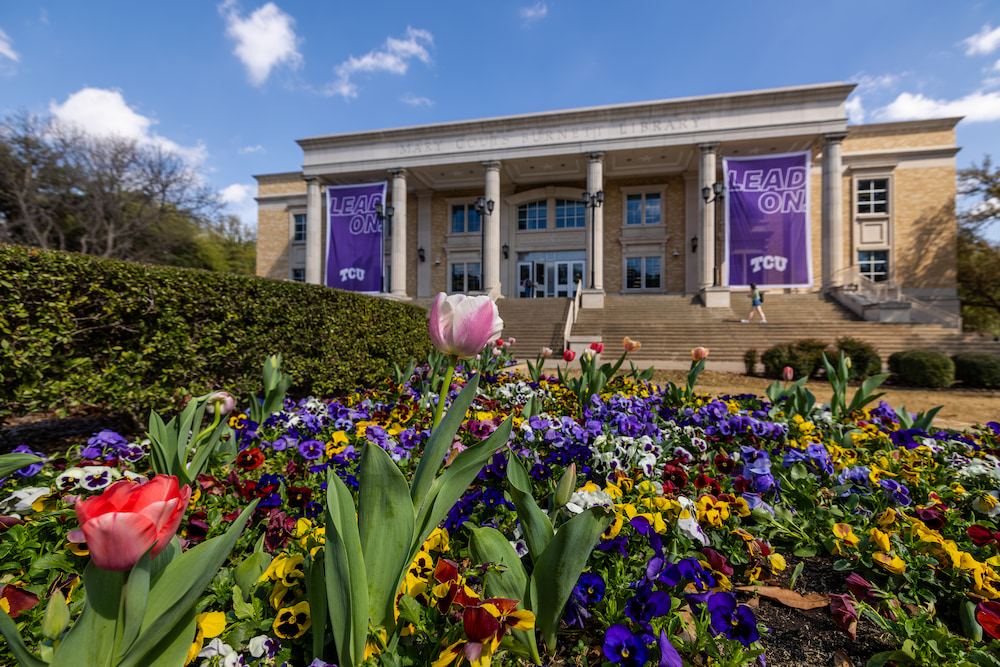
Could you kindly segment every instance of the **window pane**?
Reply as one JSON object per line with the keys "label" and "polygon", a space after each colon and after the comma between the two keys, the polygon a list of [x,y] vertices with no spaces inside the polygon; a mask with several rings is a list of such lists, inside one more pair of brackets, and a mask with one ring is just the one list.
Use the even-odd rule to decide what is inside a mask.
{"label": "window pane", "polygon": [[647,194],[645,197],[645,224],[659,224],[661,220],[661,216],[660,195],[658,194]]}
{"label": "window pane", "polygon": [[297,268],[292,270],[292,280],[296,282],[305,282],[305,269],[301,268]]}
{"label": "window pane", "polygon": [[642,258],[630,258],[626,260],[626,289],[640,289],[642,286],[642,271],[641,267],[642,263]]}
{"label": "window pane", "polygon": [[470,205],[467,212],[468,218],[468,226],[467,231],[470,233],[479,233],[481,229],[481,216],[472,205]]}
{"label": "window pane", "polygon": [[468,281],[468,291],[471,292],[481,291],[480,270],[480,263],[467,263]]}
{"label": "window pane", "polygon": [[451,293],[463,293],[465,290],[464,271],[465,267],[464,264],[452,264],[451,289]]}
{"label": "window pane", "polygon": [[645,288],[660,288],[660,257],[647,257],[645,260]]}
{"label": "window pane", "polygon": [[557,199],[556,202],[556,228],[582,228],[586,226],[586,210],[584,204],[578,201]]}
{"label": "window pane", "polygon": [[452,233],[465,233],[465,205],[452,205]]}
{"label": "window pane", "polygon": [[306,241],[306,214],[294,214],[294,234],[293,241]]}
{"label": "window pane", "polygon": [[642,194],[629,194],[626,199],[626,224],[630,225],[642,223]]}
{"label": "window pane", "polygon": [[518,230],[527,230],[527,205],[520,205],[518,209]]}

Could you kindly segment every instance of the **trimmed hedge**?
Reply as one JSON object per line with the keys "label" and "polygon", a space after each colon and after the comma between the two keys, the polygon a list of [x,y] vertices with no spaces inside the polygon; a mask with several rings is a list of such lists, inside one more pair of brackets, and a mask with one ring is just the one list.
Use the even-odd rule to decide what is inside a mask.
{"label": "trimmed hedge", "polygon": [[839,357],[839,352],[843,352],[851,361],[851,367],[849,371],[849,381],[862,380],[873,375],[881,373],[882,359],[873,346],[865,342],[849,337],[843,337],[836,340],[835,347],[838,352],[832,356],[827,355],[831,363],[835,363]]}
{"label": "trimmed hedge", "polygon": [[830,359],[830,354],[827,344],[817,339],[802,339],[790,343],[778,345],[765,351],[761,357],[765,370],[765,377],[781,378],[784,367],[789,366],[793,368],[795,378],[808,377],[815,377],[823,368],[822,355],[825,351]]}
{"label": "trimmed hedge", "polygon": [[225,389],[240,397],[260,391],[262,363],[269,354],[282,354],[282,369],[295,379],[289,395],[330,395],[389,379],[394,364],[414,357],[422,361],[430,350],[426,311],[412,305],[313,285],[169,267],[159,267],[0,244],[0,418],[43,410],[67,411],[78,406],[97,405],[144,419],[149,408],[161,410],[213,389]]}
{"label": "trimmed hedge", "polygon": [[973,387],[988,388],[1000,388],[1000,357],[983,353],[964,353],[952,357],[955,368],[955,378]]}
{"label": "trimmed hedge", "polygon": [[955,363],[945,354],[930,350],[907,350],[894,353],[889,358],[889,368],[891,372],[897,375],[900,382],[910,385],[924,387],[948,387],[955,381]]}

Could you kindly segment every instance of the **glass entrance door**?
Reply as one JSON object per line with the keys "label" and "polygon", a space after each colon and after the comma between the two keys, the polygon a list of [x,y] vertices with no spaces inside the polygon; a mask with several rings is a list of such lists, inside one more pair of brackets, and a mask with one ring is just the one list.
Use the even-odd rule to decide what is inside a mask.
{"label": "glass entrance door", "polygon": [[574,297],[576,293],[576,286],[578,282],[582,280],[584,272],[584,261],[557,261],[555,264],[554,296],[561,297]]}

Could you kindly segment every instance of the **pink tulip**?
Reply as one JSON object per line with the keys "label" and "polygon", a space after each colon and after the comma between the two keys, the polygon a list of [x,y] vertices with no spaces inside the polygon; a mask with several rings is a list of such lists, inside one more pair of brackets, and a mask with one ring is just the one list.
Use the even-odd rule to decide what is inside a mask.
{"label": "pink tulip", "polygon": [[793,368],[789,366],[785,366],[782,371],[782,376],[785,381],[788,382],[792,381],[794,377],[794,372]]}
{"label": "pink tulip", "polygon": [[709,349],[702,347],[698,347],[692,350],[692,361],[700,361],[707,358],[709,355]]}
{"label": "pink tulip", "polygon": [[625,336],[623,340],[623,346],[627,352],[635,352],[641,348],[641,342],[633,340],[629,337]]}
{"label": "pink tulip", "polygon": [[576,353],[572,350],[566,350],[563,355],[564,361],[568,363],[573,361],[576,357]]}
{"label": "pink tulip", "polygon": [[592,342],[590,345],[590,349],[594,351],[597,354],[603,353],[604,347],[603,343],[597,342]]}
{"label": "pink tulip", "polygon": [[547,358],[552,356],[553,355],[553,351],[552,349],[547,347],[543,347],[540,351],[541,356]]}
{"label": "pink tulip", "polygon": [[129,480],[121,480],[108,487],[101,495],[78,501],[75,506],[77,518],[82,530],[82,534],[95,565],[103,570],[124,571],[131,569],[143,554],[152,547],[152,557],[158,555],[168,544],[178,529],[191,496],[190,486],[179,487],[177,477],[157,474],[151,481],[141,485]]}
{"label": "pink tulip", "polygon": [[475,356],[502,331],[504,324],[498,313],[495,303],[487,296],[470,296],[459,294],[449,296],[442,292],[436,298],[431,310],[429,324],[429,332],[433,345],[442,353],[470,359]]}
{"label": "pink tulip", "polygon": [[216,405],[220,406],[220,414],[224,416],[232,412],[235,407],[235,398],[227,392],[223,391],[219,391],[214,393],[209,397],[206,411],[210,414],[214,414]]}

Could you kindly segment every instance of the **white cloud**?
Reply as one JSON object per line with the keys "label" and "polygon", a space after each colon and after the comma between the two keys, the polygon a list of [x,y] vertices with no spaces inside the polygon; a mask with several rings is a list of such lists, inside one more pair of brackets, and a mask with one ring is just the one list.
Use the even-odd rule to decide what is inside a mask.
{"label": "white cloud", "polygon": [[407,27],[405,39],[387,38],[385,45],[381,49],[373,50],[358,58],[352,56],[334,69],[339,78],[325,90],[326,94],[338,94],[346,98],[357,97],[357,85],[350,80],[358,72],[387,72],[402,75],[407,72],[411,60],[415,58],[426,64],[432,60],[426,46],[433,46],[433,36],[429,31]]}
{"label": "white cloud", "polygon": [[234,0],[229,0],[219,6],[219,11],[224,15],[226,22],[226,34],[237,42],[233,52],[242,62],[247,69],[250,83],[256,86],[262,85],[276,66],[284,64],[294,70],[302,64],[303,59],[297,48],[300,41],[294,31],[295,19],[270,2],[257,9],[247,18],[242,17]]}
{"label": "white cloud", "polygon": [[855,76],[856,86],[855,93],[880,92],[885,92],[886,89],[894,88],[900,79],[900,76],[890,74],[875,76],[861,73]]}
{"label": "white cloud", "polygon": [[520,9],[520,16],[527,24],[545,18],[548,10],[546,3],[541,0],[531,7],[525,7]]}
{"label": "white cloud", "polygon": [[418,107],[421,106],[426,106],[428,107],[433,106],[433,101],[426,97],[422,97],[411,94],[408,93],[401,98],[401,101],[409,105]]}
{"label": "white cloud", "polygon": [[967,45],[966,55],[970,56],[979,55],[988,55],[1000,47],[1000,28],[992,29],[988,23],[976,34],[963,40],[963,44]]}
{"label": "white cloud", "polygon": [[156,121],[137,112],[126,103],[121,91],[92,88],[84,88],[72,94],[61,104],[51,101],[48,110],[57,120],[70,124],[89,134],[97,136],[119,136],[134,140],[143,145],[151,145],[180,156],[193,165],[200,165],[207,156],[207,151],[202,144],[192,147],[182,146],[151,131]]}
{"label": "white cloud", "polygon": [[245,223],[255,228],[257,219],[257,204],[255,200],[256,188],[251,185],[240,183],[234,183],[222,189],[219,193],[220,200],[228,211],[237,216]]}
{"label": "white cloud", "polygon": [[238,150],[238,154],[245,155],[253,153],[266,153],[266,149],[262,145],[258,144],[254,146],[249,146],[243,147]]}
{"label": "white cloud", "polygon": [[856,94],[852,94],[845,103],[845,109],[850,122],[856,124],[863,124],[865,119],[865,111],[862,104],[861,96]]}
{"label": "white cloud", "polygon": [[4,31],[0,28],[0,57],[5,57],[15,62],[19,62],[20,58],[19,54],[13,49],[12,41]]}
{"label": "white cloud", "polygon": [[932,118],[964,116],[966,122],[987,122],[1000,120],[1000,92],[988,92],[977,91],[956,100],[935,100],[920,94],[902,93],[892,103],[872,114],[882,121],[897,121]]}

